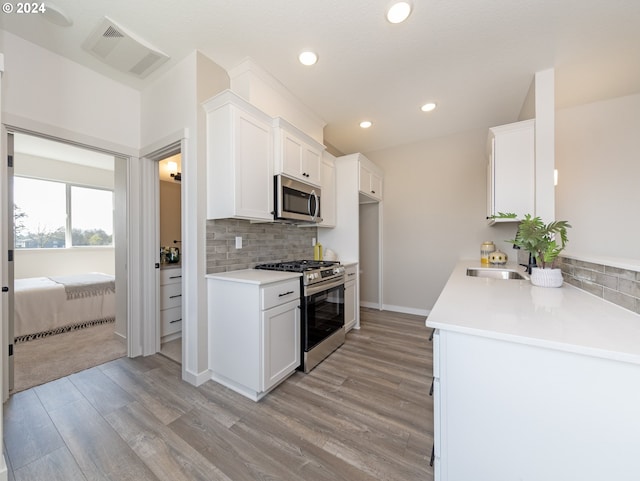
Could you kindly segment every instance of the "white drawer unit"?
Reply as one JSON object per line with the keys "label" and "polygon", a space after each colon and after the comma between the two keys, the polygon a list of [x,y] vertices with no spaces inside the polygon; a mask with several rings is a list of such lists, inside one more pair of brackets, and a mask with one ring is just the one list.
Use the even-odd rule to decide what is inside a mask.
{"label": "white drawer unit", "polygon": [[161,337],[175,335],[181,331],[182,327],[182,273],[180,267],[168,267],[160,270],[160,333]]}

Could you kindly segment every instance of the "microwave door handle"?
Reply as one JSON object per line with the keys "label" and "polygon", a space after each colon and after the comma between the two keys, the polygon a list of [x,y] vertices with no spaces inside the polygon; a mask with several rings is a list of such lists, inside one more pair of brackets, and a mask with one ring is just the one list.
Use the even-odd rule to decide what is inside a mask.
{"label": "microwave door handle", "polygon": [[[318,212],[319,206],[318,197],[314,190],[312,190],[309,199],[309,213],[314,221],[315,221],[318,216]],[[312,196],[314,200],[314,211],[312,214],[311,209],[311,200]]]}

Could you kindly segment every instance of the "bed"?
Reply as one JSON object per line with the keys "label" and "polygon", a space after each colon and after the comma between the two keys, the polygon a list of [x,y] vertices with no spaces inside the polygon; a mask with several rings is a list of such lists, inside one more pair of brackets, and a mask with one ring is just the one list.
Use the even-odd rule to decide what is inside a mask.
{"label": "bed", "polygon": [[115,276],[93,272],[78,275],[16,279],[14,283],[14,335],[16,343],[93,325],[115,321]]}

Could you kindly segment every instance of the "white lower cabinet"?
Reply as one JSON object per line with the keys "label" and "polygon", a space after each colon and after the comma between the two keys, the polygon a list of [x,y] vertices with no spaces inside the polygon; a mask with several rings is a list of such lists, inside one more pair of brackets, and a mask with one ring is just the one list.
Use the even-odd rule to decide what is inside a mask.
{"label": "white lower cabinet", "polygon": [[208,276],[209,350],[209,366],[212,373],[212,379],[255,401],[259,400],[273,388],[296,370],[300,363],[301,348],[300,333],[300,278],[265,284],[224,279]]}
{"label": "white lower cabinet", "polygon": [[[167,267],[160,270],[160,334],[163,338],[170,335],[173,337],[178,338],[182,328],[182,272],[180,267]],[[164,340],[170,340],[169,337]]]}
{"label": "white lower cabinet", "polygon": [[610,479],[629,481],[640,479],[640,414],[640,390],[637,386],[640,375],[640,366],[631,362],[601,358],[595,348],[593,356],[439,329],[434,337],[434,436],[435,446],[434,481],[503,480],[543,480],[547,481],[586,480],[592,481]]}
{"label": "white lower cabinet", "polygon": [[359,328],[359,311],[358,280],[358,264],[345,264],[345,331],[347,332],[354,327]]}

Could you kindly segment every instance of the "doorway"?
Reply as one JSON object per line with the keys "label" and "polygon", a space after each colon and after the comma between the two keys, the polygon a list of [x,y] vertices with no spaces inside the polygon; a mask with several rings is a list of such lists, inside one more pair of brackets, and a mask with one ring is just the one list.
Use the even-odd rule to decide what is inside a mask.
{"label": "doorway", "polygon": [[185,194],[182,184],[182,175],[184,144],[184,137],[178,133],[173,142],[159,146],[149,147],[143,150],[140,184],[146,194],[141,205],[142,212],[147,212],[141,241],[143,261],[143,281],[145,296],[143,334],[143,355],[159,353],[183,365],[184,349],[183,323],[185,306],[182,302],[182,297],[185,275],[183,262],[183,201]]}
{"label": "doorway", "polygon": [[181,163],[181,154],[177,153],[158,161],[159,193],[159,211],[158,215],[159,233],[160,267],[159,328],[158,332],[160,337],[160,353],[181,364],[182,360],[182,273],[181,256],[182,240]]}
{"label": "doorway", "polygon": [[127,252],[126,159],[87,147],[22,132],[8,133],[8,142],[13,160],[10,182],[13,188],[8,221],[13,233],[13,267],[9,284],[13,300],[9,314],[9,329],[13,340],[13,383],[9,389],[15,392],[127,355],[127,335],[128,331],[126,261]]}

